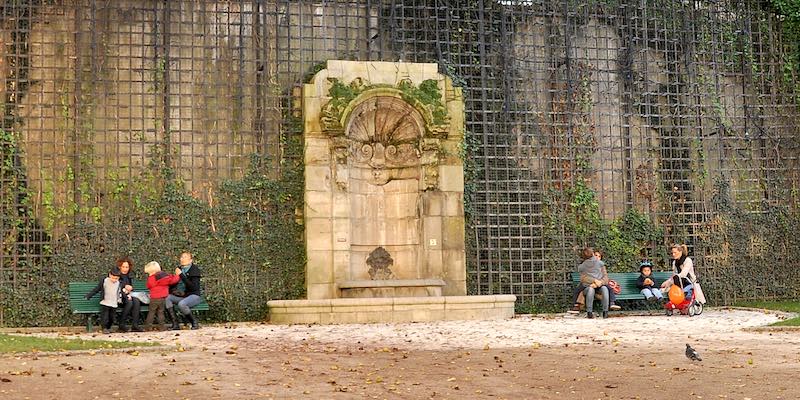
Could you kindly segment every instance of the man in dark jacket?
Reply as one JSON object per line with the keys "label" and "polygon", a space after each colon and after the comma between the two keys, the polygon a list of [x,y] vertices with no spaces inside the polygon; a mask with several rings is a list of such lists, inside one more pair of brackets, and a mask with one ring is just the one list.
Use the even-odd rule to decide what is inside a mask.
{"label": "man in dark jacket", "polygon": [[180,256],[180,267],[176,268],[175,273],[180,277],[180,281],[175,285],[170,287],[170,294],[167,298],[166,303],[166,309],[172,320],[172,330],[179,330],[180,326],[175,308],[191,323],[191,329],[199,329],[197,318],[190,312],[192,307],[202,302],[201,273],[200,267],[193,263],[193,255],[189,252],[183,252]]}

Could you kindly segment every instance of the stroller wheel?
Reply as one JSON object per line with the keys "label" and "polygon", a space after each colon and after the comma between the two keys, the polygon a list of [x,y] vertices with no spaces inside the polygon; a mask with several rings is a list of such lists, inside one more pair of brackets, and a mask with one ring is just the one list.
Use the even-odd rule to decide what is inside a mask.
{"label": "stroller wheel", "polygon": [[702,314],[703,310],[703,304],[699,303],[696,303],[696,310],[695,314],[698,315]]}
{"label": "stroller wheel", "polygon": [[688,315],[691,317],[695,315],[696,314],[695,309],[695,305],[692,305],[688,307]]}
{"label": "stroller wheel", "polygon": [[667,310],[666,311],[666,315],[668,316],[672,316],[673,314],[673,310],[669,309]]}

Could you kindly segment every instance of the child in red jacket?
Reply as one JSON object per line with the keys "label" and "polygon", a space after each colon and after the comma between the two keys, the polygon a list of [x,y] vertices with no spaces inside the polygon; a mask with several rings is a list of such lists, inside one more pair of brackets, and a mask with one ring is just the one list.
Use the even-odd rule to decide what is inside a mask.
{"label": "child in red jacket", "polygon": [[148,275],[146,285],[150,292],[150,302],[145,323],[145,327],[149,330],[152,325],[154,317],[158,316],[159,331],[164,329],[165,319],[164,313],[165,309],[165,301],[169,293],[169,287],[176,284],[180,280],[179,276],[166,273],[162,271],[159,263],[152,261],[145,265],[144,270]]}

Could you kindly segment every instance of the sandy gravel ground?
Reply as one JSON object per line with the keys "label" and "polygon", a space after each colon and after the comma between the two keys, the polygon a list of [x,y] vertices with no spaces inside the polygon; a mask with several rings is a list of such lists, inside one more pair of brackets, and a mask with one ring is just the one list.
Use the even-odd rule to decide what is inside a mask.
{"label": "sandy gravel ground", "polygon": [[[315,326],[283,326],[254,323],[205,327],[197,331],[112,334],[60,334],[66,336],[160,342],[164,347],[131,351],[98,351],[61,354],[29,354],[0,356],[0,399],[129,399],[154,398],[195,399],[221,398],[394,399],[488,398],[527,399],[680,399],[800,399],[800,331],[757,332],[747,328],[763,326],[786,317],[782,314],[756,311],[711,309],[698,316],[629,316],[590,320],[572,315],[525,316],[493,322],[455,321],[428,323]],[[691,343],[703,356],[703,362],[691,362],[683,356],[685,343]]]}

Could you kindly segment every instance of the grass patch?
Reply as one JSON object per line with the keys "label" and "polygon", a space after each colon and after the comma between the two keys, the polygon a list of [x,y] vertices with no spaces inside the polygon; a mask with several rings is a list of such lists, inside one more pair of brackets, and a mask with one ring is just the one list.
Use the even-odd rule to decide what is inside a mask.
{"label": "grass patch", "polygon": [[[752,301],[750,302],[745,302],[737,303],[736,306],[765,309],[796,313],[800,313],[800,302],[794,301]],[[770,324],[772,326],[800,326],[800,317],[796,317]]]}
{"label": "grass patch", "polygon": [[793,318],[781,321],[771,324],[771,326],[800,326],[800,317],[796,317],[794,318]]}
{"label": "grass patch", "polygon": [[0,333],[0,353],[30,352],[43,351],[57,351],[103,349],[124,348],[150,346],[158,345],[157,343],[139,342],[72,339],[48,338],[29,336],[10,335]]}

